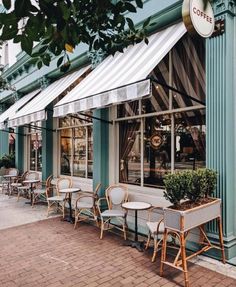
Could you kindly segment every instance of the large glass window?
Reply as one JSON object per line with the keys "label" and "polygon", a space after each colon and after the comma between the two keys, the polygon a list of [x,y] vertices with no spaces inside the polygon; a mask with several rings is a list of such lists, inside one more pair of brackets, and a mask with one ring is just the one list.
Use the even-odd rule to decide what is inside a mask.
{"label": "large glass window", "polygon": [[67,117],[59,120],[59,125],[62,129],[60,131],[60,143],[61,161],[60,170],[61,174],[81,177],[86,178],[93,178],[93,138],[92,125],[88,122],[92,122],[89,120],[85,118],[87,117],[77,118]]}
{"label": "large glass window", "polygon": [[40,123],[36,123],[29,128],[28,132],[29,132],[28,136],[29,146],[30,151],[29,154],[30,155],[29,162],[29,166],[30,170],[37,171],[42,171],[42,135],[40,127]]}
{"label": "large glass window", "polygon": [[175,46],[169,53],[154,69],[150,75],[154,78],[152,95],[150,98],[123,104],[118,106],[117,111],[117,121],[119,125],[119,182],[151,187],[163,186],[163,179],[166,173],[174,172],[175,170],[194,169],[205,166],[206,157],[205,144],[206,135],[205,114],[205,53],[204,40],[192,40],[187,34]]}

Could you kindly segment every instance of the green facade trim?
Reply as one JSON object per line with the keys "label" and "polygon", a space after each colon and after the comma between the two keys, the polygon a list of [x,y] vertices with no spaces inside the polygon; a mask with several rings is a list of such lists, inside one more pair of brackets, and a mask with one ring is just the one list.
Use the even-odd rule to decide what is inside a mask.
{"label": "green facade trim", "polygon": [[53,174],[53,120],[52,113],[48,112],[48,116],[46,121],[42,121],[42,128],[43,126],[42,133],[42,180],[46,180],[49,175]]}
{"label": "green facade trim", "polygon": [[[220,12],[220,19],[225,19],[225,32],[221,35],[208,39],[206,47],[206,72],[207,76],[206,80],[207,86],[207,148],[206,152],[207,156],[207,166],[214,169],[218,172],[218,183],[216,196],[222,198],[222,213],[224,240],[226,252],[226,257],[229,259],[236,256],[236,239],[235,228],[236,224],[235,213],[236,209],[235,196],[235,192],[236,180],[235,176],[236,160],[235,117],[235,99],[236,95],[235,88],[235,50],[236,48],[234,35],[236,31],[235,24],[235,15],[229,11],[227,7],[220,5],[226,8]],[[213,241],[216,239],[217,227],[215,223],[211,223],[209,226],[210,235]],[[214,8],[217,10],[218,3]]]}
{"label": "green facade trim", "polygon": [[25,143],[24,129],[23,127],[19,127],[15,129],[17,134],[16,133],[15,148],[15,160],[16,166],[19,170],[20,173],[22,173],[25,171],[24,166],[24,158],[25,152],[24,141]]}
{"label": "green facade trim", "polygon": [[[104,194],[104,190],[105,190],[109,183],[109,124],[96,119],[94,119],[93,122],[93,188],[95,188],[98,183],[102,183],[100,192],[100,196]],[[93,116],[106,120],[110,119],[109,118],[109,109],[101,109],[93,111]]]}

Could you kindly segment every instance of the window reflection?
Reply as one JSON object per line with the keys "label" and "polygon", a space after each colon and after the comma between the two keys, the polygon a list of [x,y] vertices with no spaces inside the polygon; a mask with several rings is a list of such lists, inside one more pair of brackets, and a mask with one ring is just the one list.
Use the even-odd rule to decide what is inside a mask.
{"label": "window reflection", "polygon": [[135,121],[123,122],[120,125],[120,182],[125,183],[136,184],[140,185],[141,171],[141,143],[140,138],[141,140],[140,125],[140,119]]}
{"label": "window reflection", "polygon": [[42,136],[41,132],[37,132],[39,133],[34,133],[30,134],[30,170],[37,171],[42,171]]}
{"label": "window reflection", "polygon": [[206,137],[205,114],[205,110],[201,110],[199,111],[195,111],[175,114],[175,151],[176,149],[175,158],[175,170],[186,169],[194,169],[204,167],[206,162]]}
{"label": "window reflection", "polygon": [[144,130],[144,186],[163,186],[163,176],[170,171],[171,167],[170,163],[171,161],[171,145],[170,120],[162,117],[149,117],[145,119]]}
{"label": "window reflection", "polygon": [[71,163],[72,145],[72,129],[65,129],[61,130],[61,174],[67,175],[71,175]]}

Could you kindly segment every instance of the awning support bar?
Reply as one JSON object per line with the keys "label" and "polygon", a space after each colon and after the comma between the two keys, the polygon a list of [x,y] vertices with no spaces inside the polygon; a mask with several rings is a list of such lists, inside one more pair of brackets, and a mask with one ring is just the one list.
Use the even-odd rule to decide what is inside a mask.
{"label": "awning support bar", "polygon": [[113,126],[113,122],[111,121],[105,120],[98,117],[97,117],[90,115],[80,112],[77,113],[83,116],[89,117],[90,118],[95,119],[108,124],[112,124]]}
{"label": "awning support bar", "polygon": [[206,103],[191,96],[185,93],[178,90],[173,87],[161,82],[160,82],[154,78],[152,77],[150,77],[150,80],[153,82],[171,90],[187,98],[191,99],[191,100],[196,102],[200,104],[205,106],[206,104]]}
{"label": "awning support bar", "polygon": [[35,125],[27,124],[29,125],[24,125],[24,127],[28,127],[33,128],[39,130],[44,130],[52,132],[56,132],[56,130],[54,129],[44,128],[46,127],[40,127]]}
{"label": "awning support bar", "polygon": [[9,130],[5,130],[1,129],[0,131],[8,133],[12,133],[17,134],[22,136],[26,136],[26,134],[16,132],[12,129],[10,128]]}

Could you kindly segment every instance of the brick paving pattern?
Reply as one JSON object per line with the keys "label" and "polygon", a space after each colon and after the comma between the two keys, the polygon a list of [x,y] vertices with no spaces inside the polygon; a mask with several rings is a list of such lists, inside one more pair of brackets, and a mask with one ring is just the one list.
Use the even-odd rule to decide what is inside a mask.
{"label": "brick paving pattern", "polygon": [[[99,240],[99,231],[97,227],[87,224],[81,223],[79,227],[75,231],[70,223],[61,221],[60,218],[54,218],[24,225],[3,230],[0,231],[1,252],[0,255],[0,287],[35,287],[57,287],[61,286],[68,287],[81,287],[85,286],[94,287],[101,286],[106,287],[133,286],[137,287],[156,286],[168,287],[179,286],[184,286],[183,273],[169,267],[165,267],[164,277],[159,277],[160,255],[155,263],[151,263],[151,250],[140,253],[135,249],[123,246],[123,239],[115,234],[106,232],[103,240]],[[213,287],[236,286],[236,280],[199,266],[194,264],[189,264],[190,286]]]}

